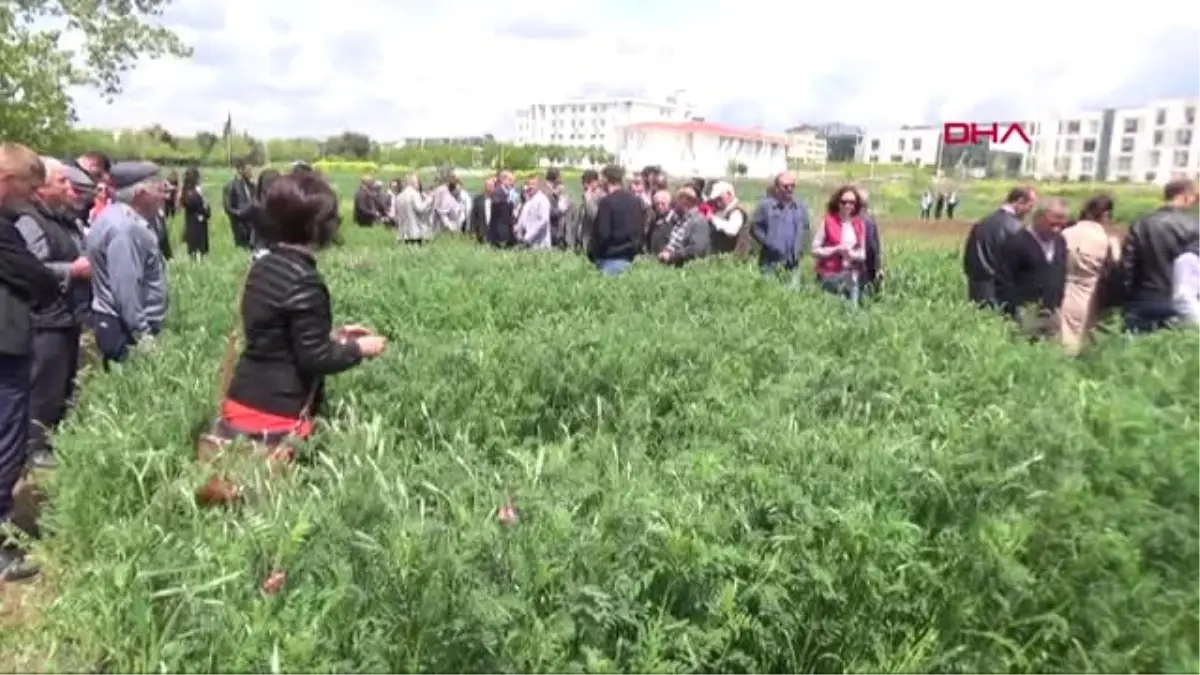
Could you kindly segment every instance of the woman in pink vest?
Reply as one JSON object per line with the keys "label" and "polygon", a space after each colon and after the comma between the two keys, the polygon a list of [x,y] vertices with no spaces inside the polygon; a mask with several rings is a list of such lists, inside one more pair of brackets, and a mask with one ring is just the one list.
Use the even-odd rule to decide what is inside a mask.
{"label": "woman in pink vest", "polygon": [[864,272],[866,256],[866,229],[864,220],[861,216],[863,200],[859,192],[852,186],[844,186],[835,191],[828,202],[823,226],[814,228],[812,252],[815,262],[818,280],[825,291],[847,298],[857,306],[860,296],[860,282]]}

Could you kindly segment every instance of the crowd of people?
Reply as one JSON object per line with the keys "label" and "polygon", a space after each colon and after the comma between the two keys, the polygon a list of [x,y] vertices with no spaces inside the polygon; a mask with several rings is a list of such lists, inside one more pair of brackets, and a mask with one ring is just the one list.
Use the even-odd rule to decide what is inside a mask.
{"label": "crowd of people", "polygon": [[[11,513],[13,488],[28,467],[53,468],[52,434],[70,407],[84,330],[90,330],[105,367],[153,347],[168,314],[166,221],[181,212],[188,254],[202,257],[208,250],[210,212],[196,168],[162,178],[156,165],[142,162],[113,163],[97,152],[66,161],[42,156],[19,144],[0,144],[0,528]],[[761,276],[799,286],[804,258],[811,257],[811,278],[826,291],[856,306],[864,292],[877,290],[884,273],[879,224],[870,212],[867,192],[851,185],[836,188],[816,215],[796,193],[796,177],[790,172],[779,173],[752,209],[745,209],[730,182],[694,179],[670,191],[665,174],[651,166],[630,177],[616,165],[582,173],[579,197],[572,199],[557,168],[518,187],[511,171],[499,171],[474,198],[447,172],[427,191],[415,174],[384,186],[365,175],[354,197],[354,221],[361,226],[387,225],[405,245],[419,245],[446,231],[465,233],[495,248],[577,252],[605,276],[621,275],[639,255],[676,268],[710,256],[756,261]],[[196,442],[197,458],[210,459],[243,440],[276,463],[294,458],[294,441],[310,435],[324,399],[324,378],[383,354],[388,340],[362,325],[334,327],[331,295],[317,267],[316,252],[338,240],[339,196],[326,179],[302,163],[287,173],[241,166],[222,194],[234,244],[253,252],[218,385],[222,397],[212,423]],[[971,227],[963,262],[970,300],[1011,316],[1035,338],[1059,338],[1071,353],[1079,352],[1106,309],[1121,306],[1129,331],[1147,331],[1183,321],[1196,323],[1200,293],[1196,184],[1188,180],[1168,183],[1163,207],[1134,223],[1120,247],[1108,235],[1114,201],[1102,193],[1088,201],[1078,219],[1070,221],[1064,201],[1039,198],[1031,188],[1015,187],[1004,205]],[[19,544],[5,536],[0,547],[0,581],[36,575]],[[201,504],[225,503],[238,497],[238,486],[215,475],[196,495]]]}
{"label": "crowd of people", "polygon": [[[1106,313],[1120,310],[1126,330],[1132,333],[1150,332],[1176,324],[1200,325],[1200,225],[1197,221],[1197,184],[1189,179],[1177,179],[1165,185],[1163,206],[1133,222],[1123,242],[1109,233],[1116,204],[1110,195],[1099,192],[1086,201],[1077,219],[1071,219],[1066,201],[1056,198],[1040,199],[1033,188],[1017,187],[1010,191],[1004,204],[970,229],[964,251],[963,268],[970,300],[984,308],[997,309],[1014,319],[1031,338],[1061,340],[1068,353],[1077,354],[1088,342]],[[1030,227],[1022,222],[1032,213]]]}

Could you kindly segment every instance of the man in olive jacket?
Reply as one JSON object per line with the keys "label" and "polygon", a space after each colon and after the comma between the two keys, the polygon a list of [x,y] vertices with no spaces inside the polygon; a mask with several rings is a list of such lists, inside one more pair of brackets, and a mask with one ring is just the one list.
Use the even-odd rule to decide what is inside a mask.
{"label": "man in olive jacket", "polygon": [[[38,155],[23,145],[0,143],[0,527],[11,513],[13,491],[26,466],[30,411],[32,353],[32,310],[49,305],[59,294],[59,278],[30,252],[15,226],[15,219],[10,209],[29,199],[32,193],[45,179],[45,169]],[[0,582],[31,577],[37,573],[37,568],[26,562],[24,552],[13,542],[0,539]]]}

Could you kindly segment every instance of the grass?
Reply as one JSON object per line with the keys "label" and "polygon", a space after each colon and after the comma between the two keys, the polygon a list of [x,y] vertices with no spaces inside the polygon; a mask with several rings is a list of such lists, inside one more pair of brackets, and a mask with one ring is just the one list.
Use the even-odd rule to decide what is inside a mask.
{"label": "grass", "polygon": [[[191,461],[190,432],[212,415],[218,364],[245,255],[230,253],[224,227],[216,224],[218,254],[203,262],[173,262],[170,328],[156,351],[88,382],[85,402],[59,439],[61,467],[46,484],[53,500],[39,553],[48,563],[58,595],[26,623],[0,632],[0,670],[127,672],[1193,672],[1197,671],[1199,344],[1193,333],[1166,333],[1132,341],[1112,334],[1077,361],[1016,339],[1004,322],[963,305],[956,254],[914,242],[890,242],[887,297],[856,313],[809,287],[793,293],[759,280],[752,270],[717,260],[675,271],[642,260],[628,276],[604,280],[575,256],[497,253],[452,240],[419,251],[397,247],[383,231],[348,227],[345,246],[322,255],[339,322],[367,322],[392,338],[387,356],[330,381],[331,407],[303,465],[280,481],[256,483],[257,498],[235,512],[197,511],[191,498],[204,473]],[[260,583],[277,569],[288,573],[282,593],[263,593]],[[496,509],[512,500],[518,522],[499,523]]]}

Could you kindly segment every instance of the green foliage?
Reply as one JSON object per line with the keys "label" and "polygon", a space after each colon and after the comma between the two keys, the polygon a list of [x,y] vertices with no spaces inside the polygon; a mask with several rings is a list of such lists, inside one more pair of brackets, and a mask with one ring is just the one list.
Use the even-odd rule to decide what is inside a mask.
{"label": "green foliage", "polygon": [[[170,30],[147,22],[146,18],[160,15],[170,0],[11,0],[0,7],[0,92],[5,102],[0,114],[0,138],[18,139],[46,152],[59,152],[66,139],[67,125],[74,119],[70,99],[66,92],[69,87],[82,84],[92,85],[109,98],[120,92],[122,75],[130,69],[138,58],[181,57],[190,55],[190,50]],[[76,53],[59,45],[65,29],[82,38],[82,48]]]}
{"label": "green foliage", "polygon": [[[369,323],[393,338],[388,355],[329,382],[330,407],[304,466],[280,481],[255,483],[258,497],[235,512],[198,512],[190,495],[206,474],[191,461],[191,431],[207,420],[245,254],[230,254],[220,222],[214,259],[173,262],[171,326],[154,352],[87,382],[82,408],[60,438],[46,548],[63,591],[41,625],[6,637],[44,650],[46,669],[113,672],[1144,672],[1194,668],[1197,649],[1198,343],[1194,333],[1166,333],[1135,341],[1111,336],[1078,361],[1014,338],[1005,322],[964,305],[956,255],[890,243],[887,297],[857,313],[810,287],[791,293],[726,260],[673,271],[642,260],[625,278],[603,279],[573,255],[497,253],[458,241],[417,250],[397,247],[385,231],[348,228],[346,246],[322,255],[339,320]],[[257,586],[275,567],[288,571],[286,590],[268,597]],[[497,523],[496,510],[511,494],[520,515],[515,525]]]}

